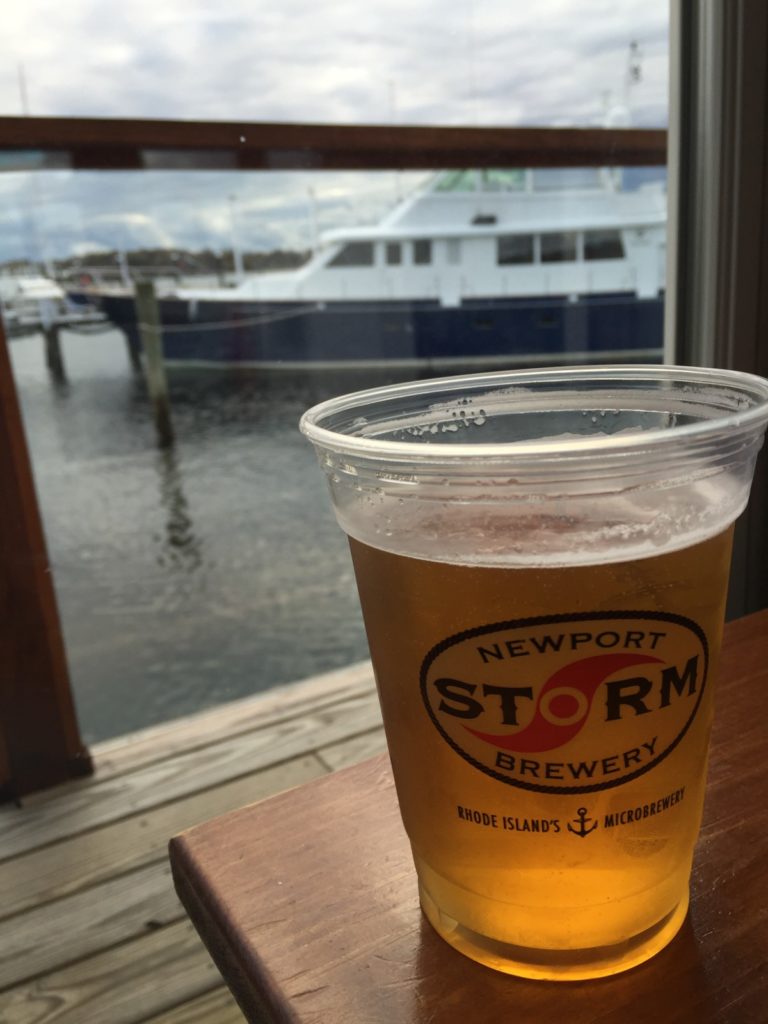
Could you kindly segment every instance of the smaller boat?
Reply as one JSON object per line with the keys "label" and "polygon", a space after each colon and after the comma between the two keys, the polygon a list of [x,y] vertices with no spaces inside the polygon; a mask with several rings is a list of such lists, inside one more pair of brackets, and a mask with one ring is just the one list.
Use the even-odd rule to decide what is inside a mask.
{"label": "smaller boat", "polygon": [[104,316],[88,305],[73,302],[57,282],[46,276],[33,274],[10,274],[0,275],[0,312],[7,338],[16,338],[48,330],[56,326],[73,326],[104,322]]}

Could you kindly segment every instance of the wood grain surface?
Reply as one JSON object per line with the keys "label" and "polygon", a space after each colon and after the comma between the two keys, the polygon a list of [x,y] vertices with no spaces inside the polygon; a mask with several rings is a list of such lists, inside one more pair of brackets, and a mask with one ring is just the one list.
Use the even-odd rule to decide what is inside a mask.
{"label": "wood grain surface", "polygon": [[[330,762],[345,763],[382,748],[372,738],[382,728],[370,663],[361,663],[93,746],[95,774],[0,807],[0,1024],[217,1024],[241,1023],[244,1018],[186,918],[171,883],[166,852],[169,835],[328,773]],[[303,752],[285,758],[296,742]]]}
{"label": "wood grain surface", "polygon": [[[191,795],[124,818],[114,823],[46,844],[2,863],[0,871],[5,882],[0,903],[0,928],[17,931],[25,926],[17,922],[4,926],[1,922],[13,916],[108,881],[116,876],[131,872],[163,858],[169,836],[253,801],[305,782],[324,774],[324,767],[313,754],[296,759]],[[0,814],[0,837],[5,817]]]}
{"label": "wood grain surface", "polygon": [[5,336],[0,322],[0,561],[0,798],[9,799],[91,772],[92,762],[79,732],[69,678],[58,611],[27,444]]}
{"label": "wood grain surface", "polygon": [[218,974],[187,920],[173,924],[47,974],[32,985],[16,987],[0,994],[0,1021],[9,1024],[136,1024],[213,990],[219,983]]}
{"label": "wood grain surface", "polygon": [[566,128],[300,124],[81,118],[0,117],[0,150],[9,153],[3,164],[9,171],[42,168],[111,169],[232,170],[450,168],[482,167],[663,165],[666,161],[666,132],[661,129],[613,128]]}
{"label": "wood grain surface", "polygon": [[135,771],[144,765],[189,753],[255,730],[265,730],[291,718],[305,716],[308,712],[328,709],[348,699],[372,693],[375,687],[371,661],[364,661],[339,669],[335,669],[302,681],[276,687],[258,695],[258,700],[250,696],[95,744],[92,751],[97,771],[90,781],[100,783],[109,777]]}
{"label": "wood grain surface", "polygon": [[409,847],[401,826],[387,758],[382,756],[195,828],[172,841],[171,858],[178,894],[249,1020],[263,1024],[467,1024],[513,1020],[520,1024],[760,1024],[768,1022],[768,874],[766,859],[768,824],[768,774],[764,754],[768,701],[768,611],[728,624],[723,651],[705,820],[695,862],[690,916],[676,939],[653,960],[627,973],[599,981],[568,984],[532,982],[495,973],[457,954],[434,933],[420,913]]}
{"label": "wood grain surface", "polygon": [[369,730],[380,723],[380,712],[375,692],[348,698],[334,705],[277,723],[274,728],[235,736],[203,750],[192,750],[168,760],[149,764],[131,773],[99,782],[69,787],[62,793],[52,791],[34,796],[25,803],[24,815],[14,815],[12,809],[0,816],[2,824],[1,860],[37,846],[64,838],[155,806],[158,792],[162,792],[166,801],[179,799],[204,789],[312,751],[318,746],[340,741],[348,736]]}

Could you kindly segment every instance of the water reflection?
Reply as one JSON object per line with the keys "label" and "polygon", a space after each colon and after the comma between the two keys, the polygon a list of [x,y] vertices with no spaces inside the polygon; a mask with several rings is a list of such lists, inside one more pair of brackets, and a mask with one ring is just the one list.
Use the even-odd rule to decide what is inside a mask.
{"label": "water reflection", "polygon": [[173,371],[168,378],[176,447],[159,450],[144,380],[131,371],[123,336],[117,332],[89,335],[62,332],[62,349],[69,385],[55,385],[50,379],[41,335],[13,342],[12,354],[45,526],[73,684],[83,729],[90,743],[361,660],[367,651],[346,541],[333,516],[314,453],[298,430],[299,415],[314,401],[386,379],[390,374],[282,373]]}
{"label": "water reflection", "polygon": [[68,383],[65,365],[62,353],[58,328],[53,325],[45,328],[44,332],[45,344],[46,363],[54,388],[65,388]]}
{"label": "water reflection", "polygon": [[160,552],[157,557],[157,565],[192,574],[202,566],[202,546],[195,534],[189,504],[184,491],[182,475],[176,448],[163,447],[158,450],[155,463],[160,487],[160,501],[167,517],[163,534],[154,534],[155,541],[159,544]]}
{"label": "water reflection", "polygon": [[82,726],[89,743],[349,664],[368,656],[346,539],[336,523],[313,449],[299,433],[298,420],[308,406],[333,395],[413,377],[413,370],[393,367],[338,371],[169,371],[168,380],[176,448],[159,449],[145,382],[130,369],[124,336],[114,331],[87,335],[64,330],[61,341],[68,384],[52,381],[46,365],[42,336],[14,341],[12,354],[52,562],[69,663]]}

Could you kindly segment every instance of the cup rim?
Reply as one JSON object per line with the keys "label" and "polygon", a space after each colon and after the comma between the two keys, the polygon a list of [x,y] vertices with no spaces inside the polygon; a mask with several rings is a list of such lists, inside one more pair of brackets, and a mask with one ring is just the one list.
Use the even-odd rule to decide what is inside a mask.
{"label": "cup rim", "polygon": [[[725,369],[668,365],[627,364],[499,371],[434,378],[372,388],[344,394],[314,405],[302,415],[299,425],[301,431],[316,446],[336,453],[384,460],[412,460],[422,464],[464,461],[493,461],[513,458],[528,461],[543,456],[554,456],[592,458],[602,455],[626,455],[660,449],[682,442],[705,442],[725,433],[756,431],[768,421],[768,380],[750,373]],[[572,383],[577,387],[587,381],[635,385],[644,380],[650,385],[663,382],[696,385],[731,387],[754,401],[750,407],[678,426],[649,428],[632,435],[590,434],[582,438],[523,441],[437,444],[403,440],[394,441],[342,432],[320,425],[329,417],[373,402],[433,394],[436,400],[445,400],[468,386],[486,389],[489,394],[498,388]]]}

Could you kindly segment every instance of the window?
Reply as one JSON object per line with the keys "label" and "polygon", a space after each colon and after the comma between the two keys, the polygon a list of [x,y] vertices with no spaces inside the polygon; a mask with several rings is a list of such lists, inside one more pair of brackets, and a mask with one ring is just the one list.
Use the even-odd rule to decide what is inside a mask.
{"label": "window", "polygon": [[328,266],[335,267],[351,267],[372,266],[374,262],[374,251],[372,242],[350,242],[345,245],[330,262]]}
{"label": "window", "polygon": [[432,245],[431,240],[416,240],[413,244],[413,261],[415,265],[426,265],[431,263],[432,259]]}
{"label": "window", "polygon": [[596,168],[539,168],[532,171],[533,191],[555,191],[585,189],[596,189],[600,187],[600,171]]}
{"label": "window", "polygon": [[541,262],[552,262],[575,261],[577,257],[576,232],[554,232],[541,235]]}
{"label": "window", "polygon": [[436,185],[436,190],[442,192],[452,192],[475,191],[477,187],[477,173],[473,170],[455,170],[442,173],[439,178]]}
{"label": "window", "polygon": [[390,242],[386,244],[386,265],[399,265],[402,261],[402,250],[400,242]]}
{"label": "window", "polygon": [[497,264],[506,265],[532,263],[534,258],[534,240],[532,235],[508,235],[497,238]]}
{"label": "window", "polygon": [[616,230],[606,230],[602,231],[589,231],[584,234],[584,259],[591,260],[621,259],[624,255],[624,251],[620,232]]}
{"label": "window", "polygon": [[478,213],[473,218],[471,223],[475,226],[495,225],[497,222],[497,216],[493,214],[488,214]]}
{"label": "window", "polygon": [[526,183],[526,171],[522,169],[482,169],[481,174],[481,183],[483,191],[524,191]]}

